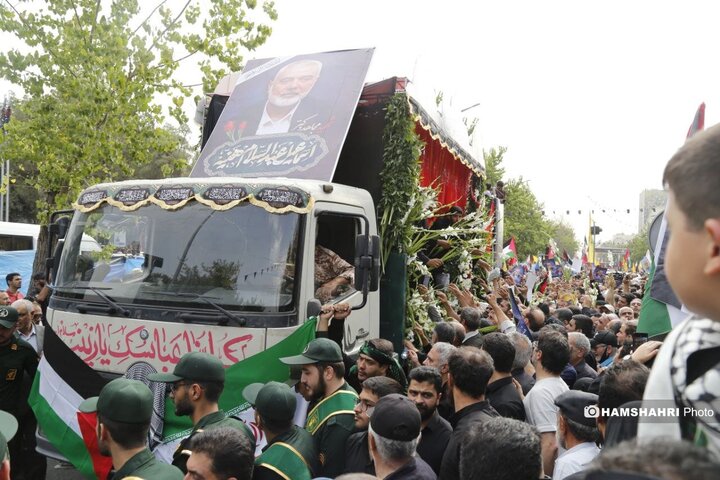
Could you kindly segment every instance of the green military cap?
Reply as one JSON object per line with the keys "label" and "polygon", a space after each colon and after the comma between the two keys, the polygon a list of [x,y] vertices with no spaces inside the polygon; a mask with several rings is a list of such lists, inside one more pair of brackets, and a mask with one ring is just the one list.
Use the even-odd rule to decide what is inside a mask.
{"label": "green military cap", "polygon": [[182,356],[176,365],[172,374],[168,373],[156,373],[148,375],[148,380],[156,382],[163,382],[170,383],[185,379],[210,382],[225,382],[225,370],[221,361],[217,358],[207,353],[199,352],[191,352]]}
{"label": "green military cap", "polygon": [[280,361],[289,365],[302,365],[318,363],[337,363],[343,361],[341,350],[337,343],[327,338],[316,338],[308,344],[300,355],[289,357],[280,358]]}
{"label": "green military cap", "polygon": [[289,378],[284,383],[290,387],[295,387],[296,384],[300,382],[302,373],[302,365],[289,365]]}
{"label": "green military cap", "polygon": [[0,326],[7,328],[12,328],[16,325],[18,318],[18,313],[16,309],[10,306],[0,306]]}
{"label": "green military cap", "polygon": [[262,416],[272,420],[283,421],[288,421],[293,419],[295,413],[297,401],[295,394],[287,384],[272,381],[266,384],[258,383],[254,383],[247,386],[243,391],[243,397],[254,406],[256,410]]}
{"label": "green military cap", "polygon": [[103,386],[99,396],[89,398],[80,404],[79,411],[86,413],[97,412],[104,417],[110,420],[123,423],[138,424],[145,424],[149,422],[153,411],[153,395],[150,389],[140,381],[123,378],[118,378]]}
{"label": "green military cap", "polygon": [[7,442],[12,440],[18,429],[18,423],[14,416],[4,411],[0,411],[0,463],[5,458],[8,452],[8,447]]}

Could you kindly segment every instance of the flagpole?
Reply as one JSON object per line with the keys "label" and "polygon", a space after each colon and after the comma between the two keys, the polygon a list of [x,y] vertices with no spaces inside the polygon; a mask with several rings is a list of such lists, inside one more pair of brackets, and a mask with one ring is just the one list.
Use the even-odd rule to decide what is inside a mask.
{"label": "flagpole", "polygon": [[496,206],[495,232],[496,236],[495,241],[495,266],[499,268],[502,266],[504,245],[504,202],[497,198],[495,198]]}

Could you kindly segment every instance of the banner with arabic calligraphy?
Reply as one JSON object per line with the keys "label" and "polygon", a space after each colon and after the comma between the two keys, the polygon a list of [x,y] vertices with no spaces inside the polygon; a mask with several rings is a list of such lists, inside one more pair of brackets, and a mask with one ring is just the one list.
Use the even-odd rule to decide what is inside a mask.
{"label": "banner with arabic calligraphy", "polygon": [[333,176],[363,85],[374,49],[358,49],[270,59],[253,60],[248,62],[203,149],[190,177],[223,176],[282,176],[330,181]]}
{"label": "banner with arabic calligraphy", "polygon": [[110,184],[93,187],[81,193],[76,203],[73,204],[74,208],[82,212],[91,212],[106,203],[125,211],[132,211],[151,203],[155,204],[166,210],[175,210],[194,200],[216,210],[226,210],[246,201],[273,213],[284,213],[288,212],[307,213],[313,208],[314,200],[310,194],[296,187],[254,184],[250,183],[206,184],[189,183],[185,184],[170,184],[166,182],[159,184]]}
{"label": "banner with arabic calligraphy", "polygon": [[[226,369],[226,376],[225,387],[219,401],[220,408],[230,415],[240,418],[251,428],[257,439],[257,454],[267,442],[262,432],[254,422],[254,411],[248,402],[242,396],[243,388],[252,383],[266,383],[270,381],[276,381],[285,382],[289,377],[289,370],[288,366],[280,362],[279,358],[300,354],[308,343],[315,338],[316,318],[312,317],[288,337],[271,347],[263,351],[232,365]],[[175,415],[173,401],[167,397],[165,408],[165,416],[163,432],[164,439],[162,444],[158,446],[154,453],[161,459],[170,460],[177,444],[190,433],[192,425],[188,417],[179,417]]]}

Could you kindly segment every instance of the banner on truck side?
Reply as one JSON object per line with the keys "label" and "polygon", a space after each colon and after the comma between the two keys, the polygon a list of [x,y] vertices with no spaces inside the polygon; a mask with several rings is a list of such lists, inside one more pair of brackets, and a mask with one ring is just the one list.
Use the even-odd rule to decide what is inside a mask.
{"label": "banner on truck side", "polygon": [[192,171],[191,177],[221,176],[268,177],[278,176],[328,181],[332,179],[363,85],[374,49],[359,49],[249,61],[242,73]]}

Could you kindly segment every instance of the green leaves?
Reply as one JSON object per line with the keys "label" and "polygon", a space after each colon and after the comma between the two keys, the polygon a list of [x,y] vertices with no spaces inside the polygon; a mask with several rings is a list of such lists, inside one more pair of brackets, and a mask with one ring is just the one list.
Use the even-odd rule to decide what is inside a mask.
{"label": "green leaves", "polygon": [[575,236],[575,232],[571,226],[561,221],[550,221],[549,224],[552,238],[554,239],[558,246],[559,252],[556,252],[559,256],[563,250],[567,251],[570,257],[572,258],[574,254],[578,252],[579,248],[579,244]]}
{"label": "green leaves", "polygon": [[505,187],[506,194],[505,221],[505,239],[515,236],[519,259],[523,259],[531,254],[535,255],[544,252],[551,234],[551,228],[547,220],[542,215],[542,205],[538,201],[527,182],[522,177],[508,181]]}
{"label": "green leaves", "polygon": [[254,49],[266,40],[270,31],[266,23],[277,17],[272,2],[233,0],[192,0],[172,3],[159,0],[154,9],[144,9],[141,16],[138,0],[54,0],[32,9],[28,2],[0,5],[0,30],[12,34],[16,41],[8,42],[0,53],[0,76],[20,87],[26,96],[13,104],[13,114],[0,153],[14,165],[23,165],[25,171],[12,167],[20,181],[39,192],[39,218],[44,219],[50,210],[69,207],[81,189],[94,183],[131,177],[146,166],[158,162],[148,174],[177,172],[186,166],[193,153],[179,132],[160,127],[170,118],[183,127],[187,122],[184,106],[194,93],[177,78],[181,62],[195,62],[196,78],[202,79],[205,92],[211,91],[224,72],[241,70],[244,52]]}
{"label": "green leaves", "polygon": [[496,149],[492,148],[488,151],[484,151],[483,154],[485,162],[487,181],[494,187],[499,180],[503,180],[505,176],[505,170],[502,166],[503,157],[507,150],[506,147],[501,146]]}
{"label": "green leaves", "polygon": [[391,251],[407,253],[412,237],[407,231],[412,225],[412,221],[407,214],[412,206],[412,200],[419,192],[419,184],[420,168],[419,161],[421,150],[423,145],[414,131],[415,125],[410,114],[408,100],[406,94],[396,94],[387,105],[383,138],[384,151],[383,156],[384,167],[380,175],[382,186],[382,196],[379,207],[381,221],[380,230],[383,246],[383,264],[386,257]]}

